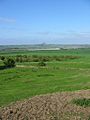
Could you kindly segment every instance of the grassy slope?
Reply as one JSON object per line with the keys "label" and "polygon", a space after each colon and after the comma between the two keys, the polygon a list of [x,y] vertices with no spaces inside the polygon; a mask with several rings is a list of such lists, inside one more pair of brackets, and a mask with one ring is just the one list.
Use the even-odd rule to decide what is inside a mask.
{"label": "grassy slope", "polygon": [[[37,68],[37,67],[36,63],[23,63],[19,64],[22,65],[26,66],[23,68],[19,68],[19,67],[11,69],[1,70],[0,71],[0,106],[8,104],[11,102],[32,96],[42,94],[55,92],[60,91],[70,91],[84,89],[90,89],[90,54],[89,56],[90,50],[88,49],[85,49],[81,50],[74,50],[50,51],[45,51],[29,52],[15,53],[15,54],[11,52],[12,53],[3,53],[3,55],[8,55],[25,54],[32,55],[30,54],[42,55],[78,55],[82,57],[80,59],[64,61],[60,62],[51,62],[47,63],[47,67],[45,68]],[[35,67],[30,67],[30,66],[34,66]],[[2,64],[1,62],[0,60],[0,64]],[[0,54],[1,56],[2,54],[2,53]]]}

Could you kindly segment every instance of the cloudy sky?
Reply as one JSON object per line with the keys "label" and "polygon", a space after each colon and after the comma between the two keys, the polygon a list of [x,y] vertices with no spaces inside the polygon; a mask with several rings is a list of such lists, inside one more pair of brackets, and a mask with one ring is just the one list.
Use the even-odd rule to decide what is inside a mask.
{"label": "cloudy sky", "polygon": [[55,43],[58,44],[90,44],[90,0],[0,0],[0,45],[19,44],[32,44],[43,43],[43,42],[51,44]]}

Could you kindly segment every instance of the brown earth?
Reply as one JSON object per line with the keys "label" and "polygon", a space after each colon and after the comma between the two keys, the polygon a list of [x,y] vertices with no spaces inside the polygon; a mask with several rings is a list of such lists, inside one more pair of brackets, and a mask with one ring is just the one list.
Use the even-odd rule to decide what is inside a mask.
{"label": "brown earth", "polygon": [[90,98],[90,90],[82,90],[84,91],[71,92],[67,92],[57,93],[45,95],[36,96],[27,100],[22,101],[18,101],[15,103],[13,103],[6,107],[0,108],[0,120],[90,120],[90,107],[83,107],[77,106],[71,102],[73,100],[71,99],[80,98]]}

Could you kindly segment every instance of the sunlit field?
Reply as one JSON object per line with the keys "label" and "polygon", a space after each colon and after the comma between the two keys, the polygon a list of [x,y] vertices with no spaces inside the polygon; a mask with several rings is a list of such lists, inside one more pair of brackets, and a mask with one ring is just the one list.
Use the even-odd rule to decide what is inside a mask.
{"label": "sunlit field", "polygon": [[[6,105],[10,103],[15,101],[20,100],[27,98],[29,98],[36,95],[51,93],[65,91],[73,91],[77,90],[90,89],[90,49],[77,49],[75,50],[71,49],[73,50],[69,50],[49,51],[6,51],[0,52],[0,56],[10,56],[14,58],[15,58],[16,55],[25,55],[30,56],[34,55],[41,56],[66,56],[66,55],[70,56],[70,55],[74,56],[78,56],[78,59],[66,59],[59,61],[54,60],[50,61],[46,61],[46,66],[38,66],[38,62],[16,62],[16,67],[7,69],[0,70],[0,106]],[[3,64],[3,61],[0,61],[0,66],[4,65]]]}

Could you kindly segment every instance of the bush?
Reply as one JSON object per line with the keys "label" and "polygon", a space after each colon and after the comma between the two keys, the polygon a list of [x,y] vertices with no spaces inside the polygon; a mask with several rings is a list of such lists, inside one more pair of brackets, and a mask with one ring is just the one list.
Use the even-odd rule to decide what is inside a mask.
{"label": "bush", "polygon": [[13,59],[9,58],[8,58],[4,60],[4,63],[5,67],[15,67],[15,61]]}
{"label": "bush", "polygon": [[40,66],[46,66],[46,63],[43,61],[42,61],[37,64]]}
{"label": "bush", "polygon": [[3,60],[6,58],[3,56],[1,56],[0,59]]}

